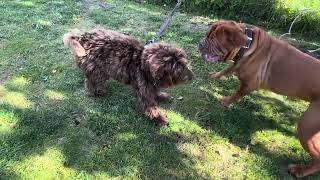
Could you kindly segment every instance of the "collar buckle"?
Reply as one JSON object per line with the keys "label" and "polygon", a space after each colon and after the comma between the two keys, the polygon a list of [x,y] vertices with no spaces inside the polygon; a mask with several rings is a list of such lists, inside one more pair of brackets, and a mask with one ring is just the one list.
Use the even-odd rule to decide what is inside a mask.
{"label": "collar buckle", "polygon": [[245,33],[247,37],[247,41],[245,46],[242,46],[243,48],[248,49],[250,48],[253,40],[253,28],[249,27],[246,27],[245,29]]}
{"label": "collar buckle", "polygon": [[249,49],[251,47],[253,40],[253,32],[254,34],[253,26],[249,25],[246,25],[245,30],[245,34],[247,38],[246,44],[240,48],[239,52],[236,55],[234,59],[235,62],[238,62],[242,57],[245,53],[245,51]]}

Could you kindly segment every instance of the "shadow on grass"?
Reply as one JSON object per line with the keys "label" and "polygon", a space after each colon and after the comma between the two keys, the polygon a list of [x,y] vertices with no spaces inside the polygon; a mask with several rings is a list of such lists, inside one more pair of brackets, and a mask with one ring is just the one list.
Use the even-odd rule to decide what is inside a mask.
{"label": "shadow on grass", "polygon": [[[241,101],[228,108],[221,107],[218,103],[217,95],[231,95],[237,89],[235,79],[231,79],[219,82],[204,78],[201,82],[197,84],[198,88],[194,86],[192,93],[186,91],[185,94],[189,96],[185,102],[176,104],[173,110],[179,112],[188,119],[192,119],[201,127],[208,130],[212,130],[216,134],[227,139],[230,143],[239,147],[244,150],[249,148],[249,152],[263,158],[268,160],[268,163],[263,163],[255,162],[262,168],[275,178],[287,178],[291,177],[286,172],[287,165],[290,163],[305,161],[308,159],[305,155],[297,156],[297,152],[303,151],[301,146],[295,144],[284,152],[278,152],[274,151],[268,147],[268,143],[273,143],[272,141],[259,144],[252,143],[252,139],[258,132],[273,131],[278,132],[284,136],[292,139],[296,138],[295,128],[296,123],[306,108],[303,104],[296,108],[293,101],[285,103],[286,100],[256,92],[246,97]],[[193,104],[193,106],[187,109],[183,104]],[[204,90],[198,87],[205,87]],[[269,144],[271,148],[274,144]],[[184,94],[182,91],[178,94]]]}
{"label": "shadow on grass", "polygon": [[[45,91],[35,94],[27,89],[23,90],[7,85],[7,91],[23,93],[35,105],[30,108],[21,108],[6,104],[0,105],[1,111],[13,113],[17,120],[17,127],[2,138],[2,161],[11,163],[20,162],[36,155],[43,155],[48,148],[58,148],[64,156],[63,166],[76,170],[76,174],[83,171],[91,175],[103,174],[108,177],[139,177],[144,179],[165,178],[189,178],[196,179],[207,178],[205,174],[200,174],[194,167],[194,162],[190,156],[177,148],[177,144],[189,139],[177,137],[176,133],[163,134],[138,112],[132,92],[127,87],[115,82],[108,82],[109,93],[106,98],[97,99],[85,97],[78,97],[80,92],[73,92]],[[264,129],[277,130],[288,136],[294,136],[294,132],[286,127],[291,126],[296,122],[297,112],[282,101],[275,98],[255,94],[229,109],[218,107],[216,97],[209,95],[209,99],[197,96],[206,94],[197,87],[208,84],[205,80],[199,84],[190,84],[180,88],[178,93],[176,88],[172,90],[174,95],[185,94],[184,90],[188,96],[186,101],[193,101],[191,109],[186,109],[182,101],[176,101],[173,110],[179,112],[185,117],[193,120],[201,127],[213,131],[222,137],[229,139],[229,142],[243,149],[249,145],[253,134]],[[289,160],[285,153],[281,154],[271,152],[262,144],[251,146],[250,152],[270,160],[272,166],[260,165],[274,176],[280,178],[287,177],[282,172],[288,161],[298,161],[294,158]],[[288,115],[284,117],[287,121],[276,122],[274,118],[262,114],[266,111],[264,104],[270,104],[277,107],[276,111],[283,112]],[[8,171],[2,169],[1,176],[8,179],[18,176],[11,166]],[[71,85],[78,89],[83,89],[83,84],[76,81]],[[222,92],[230,92],[221,89],[221,85],[214,87]],[[200,113],[197,108],[205,108]],[[173,104],[166,104],[163,106],[170,106]]]}
{"label": "shadow on grass", "polygon": [[[106,98],[98,99],[83,97],[79,98],[77,93],[71,92],[45,91],[38,94],[34,94],[27,89],[21,90],[7,86],[6,93],[19,91],[27,97],[33,103],[33,107],[29,108],[21,108],[5,103],[0,105],[1,112],[10,112],[17,118],[16,127],[11,129],[7,134],[3,134],[1,141],[2,147],[0,153],[2,162],[7,162],[0,173],[2,178],[9,179],[18,176],[14,166],[15,162],[22,162],[35,156],[43,155],[48,149],[53,148],[58,149],[62,152],[64,160],[62,166],[76,170],[76,174],[84,171],[91,175],[102,174],[103,177],[139,177],[143,179],[182,178],[194,178],[192,179],[204,178],[193,169],[193,163],[188,158],[188,156],[178,149],[176,145],[180,140],[169,135],[161,134],[158,128],[155,127],[137,111],[135,101],[130,91],[126,88],[115,82],[109,82],[110,92]],[[82,84],[78,84],[80,90],[83,86]],[[34,172],[30,170],[29,174],[32,175]]]}

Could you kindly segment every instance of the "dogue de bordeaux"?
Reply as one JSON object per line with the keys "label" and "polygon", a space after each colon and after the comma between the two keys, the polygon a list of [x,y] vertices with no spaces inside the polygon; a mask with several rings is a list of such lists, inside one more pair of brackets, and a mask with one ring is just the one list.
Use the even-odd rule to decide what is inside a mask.
{"label": "dogue de bordeaux", "polygon": [[219,100],[220,104],[226,107],[239,100],[246,95],[259,88],[266,89],[279,94],[304,100],[310,102],[310,105],[299,121],[297,128],[299,140],[304,149],[310,154],[312,161],[307,165],[288,165],[288,172],[297,177],[303,177],[314,173],[320,170],[320,61],[302,52],[285,42],[270,36],[262,29],[258,27],[232,21],[221,20],[212,25],[206,35],[199,44],[199,50],[203,59],[210,62],[224,62],[232,59],[234,63],[226,69],[219,72],[214,72],[210,73],[212,78],[218,80],[222,77],[234,74],[238,77],[241,83],[239,88],[233,95],[224,97]]}

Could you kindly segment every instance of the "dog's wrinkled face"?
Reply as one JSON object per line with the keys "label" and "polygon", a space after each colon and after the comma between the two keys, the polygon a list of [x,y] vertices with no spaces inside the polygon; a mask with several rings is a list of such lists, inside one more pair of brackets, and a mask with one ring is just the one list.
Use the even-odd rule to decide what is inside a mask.
{"label": "dog's wrinkled face", "polygon": [[233,21],[222,21],[222,20],[213,24],[209,30],[206,35],[200,42],[198,46],[200,52],[203,59],[209,62],[219,62],[228,60],[232,55],[235,49],[239,48],[245,45],[247,38],[244,32],[244,29],[237,23]]}
{"label": "dog's wrinkled face", "polygon": [[173,86],[192,80],[193,76],[193,73],[189,67],[187,63],[186,55],[182,49],[174,48],[167,44],[163,43],[155,43],[146,46],[142,56],[142,58],[145,58],[146,67],[148,68],[151,75],[157,86],[162,87],[169,87]]}

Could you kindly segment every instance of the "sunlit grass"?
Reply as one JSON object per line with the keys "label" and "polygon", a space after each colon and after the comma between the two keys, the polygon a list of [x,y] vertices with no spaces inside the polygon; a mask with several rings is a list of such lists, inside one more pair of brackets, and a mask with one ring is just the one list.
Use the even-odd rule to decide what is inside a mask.
{"label": "sunlit grass", "polygon": [[7,112],[3,110],[0,110],[0,135],[6,134],[10,132],[11,131],[13,131],[16,126],[16,121],[17,123],[18,119],[12,112]]}
{"label": "sunlit grass", "polygon": [[129,133],[123,133],[119,134],[117,138],[122,141],[128,141],[133,140],[137,138],[136,135],[137,134]]}
{"label": "sunlit grass", "polygon": [[305,1],[297,0],[279,0],[279,2],[278,3],[287,8],[294,11],[297,10],[295,11],[306,12],[304,11],[315,12],[312,14],[315,14],[320,15],[320,1],[316,0],[303,0]]}
{"label": "sunlit grass", "polygon": [[265,147],[269,152],[274,154],[278,156],[285,155],[290,156],[290,158],[294,158],[298,159],[301,155],[307,156],[306,152],[305,152],[300,144],[299,140],[294,137],[296,136],[287,136],[280,132],[276,130],[264,130],[262,131],[258,131],[254,134],[252,135],[251,142],[252,145],[261,145]]}
{"label": "sunlit grass", "polygon": [[214,19],[207,17],[199,16],[195,16],[191,18],[190,21],[192,23],[208,24],[212,23],[218,20],[219,19],[214,18]]}
{"label": "sunlit grass", "polygon": [[155,9],[152,11],[149,10],[151,9],[142,6],[140,7],[135,6],[137,5],[130,4],[126,6],[128,7],[127,8],[133,9],[141,13],[143,13],[149,15],[157,16],[161,16],[163,14],[158,10],[160,9]]}
{"label": "sunlit grass", "polygon": [[26,78],[22,76],[17,76],[19,77],[14,77],[6,83],[8,86],[16,88],[21,89],[28,85],[29,83],[29,82]]}
{"label": "sunlit grass", "polygon": [[29,101],[26,96],[25,94],[19,92],[11,91],[7,90],[5,87],[1,86],[0,87],[0,103],[8,104],[14,107],[23,109],[27,108],[31,108],[33,106],[33,102]]}
{"label": "sunlit grass", "polygon": [[19,163],[14,167],[14,171],[18,173],[18,177],[22,179],[65,179],[70,178],[70,177],[75,175],[75,171],[71,169],[64,166],[64,161],[65,163],[64,157],[60,150],[53,148],[48,148],[43,154],[33,155],[29,157],[28,157]]}
{"label": "sunlit grass", "polygon": [[184,133],[188,133],[189,135],[195,132],[199,133],[203,132],[203,129],[193,121],[185,118],[180,114],[174,111],[166,110],[168,111],[165,111],[170,120],[170,127],[167,129],[163,129],[165,132],[169,130],[170,131],[175,132],[179,132],[183,131]]}
{"label": "sunlit grass", "polygon": [[47,20],[39,19],[35,22],[38,24],[44,26],[51,26],[52,24],[53,23]]}
{"label": "sunlit grass", "polygon": [[52,100],[62,100],[66,99],[66,97],[63,93],[52,90],[47,90],[44,92],[44,96]]}
{"label": "sunlit grass", "polygon": [[31,1],[22,1],[17,3],[19,4],[26,7],[33,7],[35,4]]}

